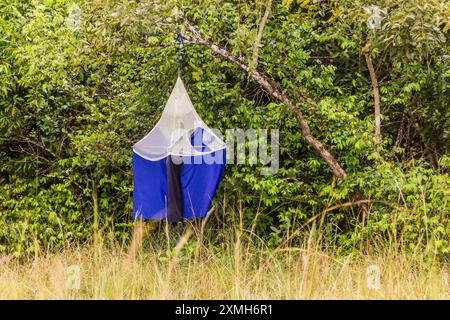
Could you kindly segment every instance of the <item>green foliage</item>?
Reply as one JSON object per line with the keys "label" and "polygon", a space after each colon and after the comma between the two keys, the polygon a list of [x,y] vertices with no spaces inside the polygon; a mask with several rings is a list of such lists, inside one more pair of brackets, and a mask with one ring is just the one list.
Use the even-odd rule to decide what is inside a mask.
{"label": "green foliage", "polygon": [[[388,243],[413,251],[442,254],[449,254],[450,127],[448,45],[448,6],[424,0],[397,5],[390,1],[366,1],[356,4],[351,1],[274,1],[270,17],[265,28],[259,53],[258,70],[269,76],[291,98],[310,124],[312,132],[336,157],[349,175],[344,181],[334,181],[325,162],[317,156],[303,138],[295,118],[237,66],[216,56],[204,46],[190,44],[183,48],[182,76],[199,113],[208,124],[220,130],[231,128],[280,129],[280,168],[276,175],[260,176],[261,165],[229,165],[214,204],[224,214],[208,223],[229,225],[238,220],[242,209],[245,228],[255,226],[254,231],[271,245],[278,245],[294,230],[313,217],[319,217],[321,237],[326,245],[339,244],[351,251],[368,245],[375,247]],[[20,256],[33,253],[42,248],[57,248],[69,243],[87,241],[92,237],[93,199],[98,198],[101,230],[112,230],[118,239],[128,240],[132,205],[131,146],[157,122],[177,74],[175,46],[163,45],[175,41],[174,30],[179,29],[189,35],[174,15],[175,3],[149,3],[137,1],[23,1],[3,0],[0,6],[0,250]],[[265,7],[258,2],[243,2],[189,1],[180,9],[194,23],[202,35],[250,64],[259,23]],[[382,159],[377,159],[373,144],[373,103],[370,78],[360,49],[372,41],[372,55],[380,85],[382,112]],[[389,9],[381,30],[368,30],[363,6],[375,4]],[[362,199],[371,200],[361,205],[353,204]],[[325,212],[329,207],[353,203]]]}

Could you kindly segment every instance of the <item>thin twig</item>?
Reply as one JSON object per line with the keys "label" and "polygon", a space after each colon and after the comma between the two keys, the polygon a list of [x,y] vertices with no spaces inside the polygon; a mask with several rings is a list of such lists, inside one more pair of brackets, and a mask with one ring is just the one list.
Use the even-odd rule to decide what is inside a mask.
{"label": "thin twig", "polygon": [[376,151],[379,155],[380,150],[381,140],[381,116],[380,95],[379,86],[377,78],[371,57],[370,42],[361,50],[365,58],[369,72],[373,90],[374,100],[374,113],[375,125],[374,142]]}
{"label": "thin twig", "polygon": [[362,199],[364,200],[360,200],[351,202],[347,202],[340,204],[335,205],[327,208],[322,212],[327,213],[339,208],[348,207],[356,205],[371,203],[379,203],[387,206],[399,211],[405,210],[405,208],[401,206],[398,206],[389,202],[381,200]]}

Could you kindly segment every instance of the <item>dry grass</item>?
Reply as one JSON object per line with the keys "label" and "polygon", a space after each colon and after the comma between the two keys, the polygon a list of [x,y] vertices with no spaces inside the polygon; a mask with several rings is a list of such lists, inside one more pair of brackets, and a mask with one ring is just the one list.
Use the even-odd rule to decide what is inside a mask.
{"label": "dry grass", "polygon": [[[53,254],[47,253],[26,262],[0,257],[0,299],[7,299],[446,299],[450,298],[449,266],[435,262],[420,262],[411,257],[393,253],[375,256],[361,255],[338,257],[313,247],[281,249],[271,253],[255,245],[247,245],[238,241],[214,250],[204,247],[199,250],[193,246],[194,240],[186,237],[170,252],[150,246],[141,247],[132,254],[117,246],[112,248],[95,250],[91,247],[74,248]],[[81,269],[81,285],[78,290],[67,288],[67,266],[79,265]],[[378,265],[381,271],[380,289],[369,289],[367,283],[367,266]]]}

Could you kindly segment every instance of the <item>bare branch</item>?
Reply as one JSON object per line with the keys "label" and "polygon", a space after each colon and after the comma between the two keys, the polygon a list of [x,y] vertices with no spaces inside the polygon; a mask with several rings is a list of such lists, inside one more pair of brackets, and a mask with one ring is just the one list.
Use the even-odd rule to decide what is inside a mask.
{"label": "bare branch", "polygon": [[272,0],[267,0],[265,12],[263,17],[260,23],[257,35],[255,41],[254,48],[253,52],[252,65],[251,64],[252,69],[256,69],[258,63],[259,53],[259,49],[261,46],[261,41],[264,29],[268,19],[270,13],[272,2]]}
{"label": "bare branch", "polygon": [[[267,91],[271,95],[276,99],[284,103],[289,110],[294,114],[301,128],[303,136],[306,140],[326,162],[332,171],[335,177],[339,178],[343,178],[347,175],[338,162],[333,156],[311,133],[311,131],[307,122],[300,111],[295,107],[293,102],[284,93],[284,92],[275,87],[267,77],[256,70],[252,69],[241,60],[233,55],[229,52],[205,39],[203,39],[198,31],[184,16],[180,16],[185,25],[193,35],[196,42],[207,47],[215,53],[235,64],[245,71]],[[308,101],[308,98],[302,97],[303,101]]]}
{"label": "bare branch", "polygon": [[406,209],[405,207],[399,206],[391,203],[387,201],[379,200],[362,199],[357,201],[351,202],[347,202],[339,204],[327,208],[322,212],[327,213],[337,209],[345,207],[350,207],[356,205],[366,204],[375,203],[383,204],[384,205],[394,209],[397,211],[401,211]]}
{"label": "bare branch", "polygon": [[365,58],[369,72],[371,80],[373,90],[374,100],[374,113],[375,125],[374,142],[376,151],[379,155],[380,148],[381,138],[381,116],[380,95],[378,82],[371,57],[370,47],[370,43],[369,43],[361,50]]}

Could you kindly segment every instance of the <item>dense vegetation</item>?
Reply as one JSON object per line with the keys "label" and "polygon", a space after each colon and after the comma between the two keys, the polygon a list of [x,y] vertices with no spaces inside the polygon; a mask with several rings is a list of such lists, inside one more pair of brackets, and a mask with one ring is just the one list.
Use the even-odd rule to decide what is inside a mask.
{"label": "dense vegetation", "polygon": [[[251,229],[270,246],[279,246],[294,230],[318,229],[317,235],[324,246],[335,246],[344,251],[376,249],[388,245],[424,256],[433,255],[448,257],[450,250],[450,133],[449,2],[436,0],[376,1],[191,1],[175,2],[108,0],[75,1],[49,0],[0,0],[0,252],[23,256],[44,248],[60,248],[69,243],[89,241],[97,228],[124,242],[130,238],[132,196],[131,148],[156,122],[177,76],[176,32],[180,30],[187,40],[182,52],[181,75],[198,112],[209,126],[223,130],[230,128],[280,128],[280,169],[275,175],[259,175],[259,165],[229,165],[214,202],[215,212],[207,224],[215,237],[210,246],[220,243],[230,226],[238,224],[241,215],[244,229]],[[346,178],[336,178],[325,161],[304,138],[292,110],[265,90],[250,74],[255,69],[289,98],[307,121],[313,135],[335,158],[346,172]],[[249,72],[198,43],[184,21],[189,21],[205,39],[225,49],[249,66]],[[373,64],[379,87],[381,114],[381,142],[375,144],[374,97],[369,61]],[[366,7],[373,4],[386,9],[379,29],[368,29]],[[269,5],[266,25],[261,23]],[[257,40],[260,28],[263,33],[259,44]],[[291,237],[293,246],[299,238]]]}

